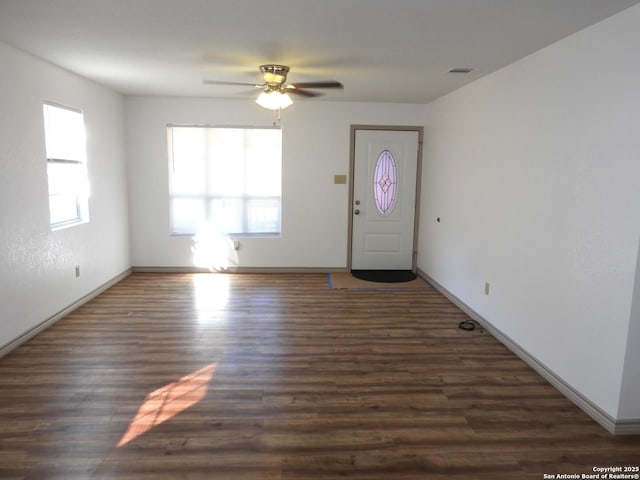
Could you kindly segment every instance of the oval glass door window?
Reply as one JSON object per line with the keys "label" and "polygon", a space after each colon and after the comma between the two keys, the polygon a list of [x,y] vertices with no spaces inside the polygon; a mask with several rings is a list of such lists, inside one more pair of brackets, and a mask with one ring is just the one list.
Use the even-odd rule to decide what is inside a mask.
{"label": "oval glass door window", "polygon": [[395,205],[397,194],[397,168],[395,159],[389,150],[385,150],[380,153],[376,162],[373,179],[373,193],[376,206],[381,215],[388,215],[392,212]]}

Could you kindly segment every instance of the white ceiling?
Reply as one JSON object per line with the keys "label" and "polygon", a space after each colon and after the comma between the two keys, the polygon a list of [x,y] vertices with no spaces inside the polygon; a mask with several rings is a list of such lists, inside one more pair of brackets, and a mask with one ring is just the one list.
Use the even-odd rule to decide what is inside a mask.
{"label": "white ceiling", "polygon": [[[249,94],[246,87],[203,85],[202,79],[255,83],[261,81],[257,66],[264,63],[280,63],[292,67],[288,81],[295,82],[334,79],[344,83],[344,91],[331,90],[321,99],[347,101],[425,103],[635,4],[639,0],[213,0],[0,0],[0,40],[126,94],[232,97]],[[470,75],[447,73],[454,67],[470,67],[475,69]]]}

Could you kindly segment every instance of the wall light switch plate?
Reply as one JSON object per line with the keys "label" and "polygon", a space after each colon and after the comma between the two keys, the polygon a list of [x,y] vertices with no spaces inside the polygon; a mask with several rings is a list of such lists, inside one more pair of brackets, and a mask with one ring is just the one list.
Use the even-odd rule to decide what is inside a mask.
{"label": "wall light switch plate", "polygon": [[334,184],[346,184],[347,182],[347,175],[334,175]]}

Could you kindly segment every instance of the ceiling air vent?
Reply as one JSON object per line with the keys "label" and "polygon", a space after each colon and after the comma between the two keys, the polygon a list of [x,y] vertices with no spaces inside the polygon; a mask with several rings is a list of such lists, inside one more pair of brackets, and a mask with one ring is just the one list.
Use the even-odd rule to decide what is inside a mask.
{"label": "ceiling air vent", "polygon": [[473,71],[475,69],[471,68],[466,68],[460,67],[458,68],[454,68],[448,71],[450,72],[447,73],[463,74],[467,74]]}

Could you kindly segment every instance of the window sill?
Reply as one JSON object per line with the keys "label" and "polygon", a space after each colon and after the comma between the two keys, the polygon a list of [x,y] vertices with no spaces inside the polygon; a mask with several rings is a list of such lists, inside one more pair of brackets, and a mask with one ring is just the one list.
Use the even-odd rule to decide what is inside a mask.
{"label": "window sill", "polygon": [[55,224],[51,224],[50,227],[51,231],[53,232],[69,228],[80,225],[89,223],[89,220],[79,219],[81,220],[75,220],[57,223]]}

